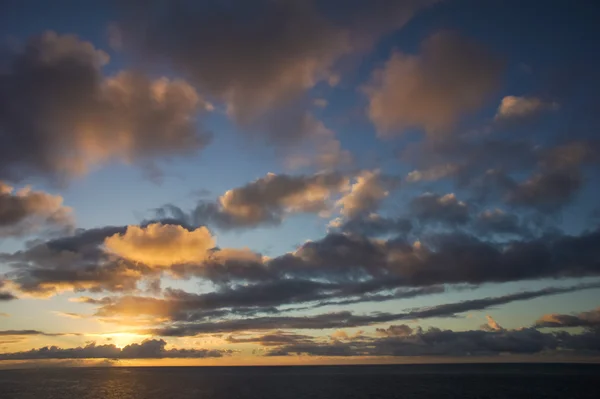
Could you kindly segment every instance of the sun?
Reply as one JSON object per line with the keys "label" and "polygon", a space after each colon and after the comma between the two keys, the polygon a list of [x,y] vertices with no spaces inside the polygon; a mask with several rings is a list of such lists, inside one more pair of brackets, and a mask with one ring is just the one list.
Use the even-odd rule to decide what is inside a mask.
{"label": "sun", "polygon": [[138,343],[147,337],[146,335],[142,335],[133,333],[121,332],[117,332],[113,333],[98,334],[99,338],[100,337],[106,338],[107,344],[113,344],[117,347],[121,349],[124,347],[133,343]]}

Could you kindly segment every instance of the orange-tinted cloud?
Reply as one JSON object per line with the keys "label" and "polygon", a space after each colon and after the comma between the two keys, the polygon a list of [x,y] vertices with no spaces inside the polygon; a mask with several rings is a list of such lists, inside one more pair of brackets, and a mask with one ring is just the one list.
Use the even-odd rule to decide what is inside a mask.
{"label": "orange-tinted cloud", "polygon": [[572,314],[548,314],[544,315],[537,320],[535,324],[538,327],[577,327],[596,328],[600,327],[600,308],[593,309],[594,310]]}
{"label": "orange-tinted cloud", "polygon": [[487,331],[502,331],[505,329],[499,325],[496,320],[489,315],[486,315],[486,317],[487,323],[482,325],[480,329]]}
{"label": "orange-tinted cloud", "polygon": [[209,250],[215,247],[215,242],[213,237],[206,227],[199,227],[192,231],[177,225],[166,225],[155,223],[142,227],[133,225],[128,227],[124,234],[116,234],[105,239],[104,245],[108,252],[129,260],[151,266],[162,267],[167,267],[178,264],[200,263],[207,258]]}
{"label": "orange-tinted cloud", "polygon": [[350,190],[343,197],[338,200],[336,204],[340,209],[341,214],[345,217],[352,218],[364,213],[376,210],[379,205],[389,194],[390,190],[397,187],[398,180],[381,174],[378,169],[373,171],[363,171],[355,176],[355,181],[351,186]]}
{"label": "orange-tinted cloud", "polygon": [[369,98],[368,114],[381,135],[386,136],[397,134],[408,128],[422,128],[430,135],[444,134],[455,125],[463,114],[479,109],[497,88],[502,64],[484,48],[472,41],[448,31],[442,31],[431,36],[422,43],[420,55],[412,55],[394,52],[382,70],[376,71],[365,90]]}
{"label": "orange-tinted cloud", "polygon": [[524,118],[533,116],[545,110],[555,110],[559,108],[559,104],[552,102],[545,102],[538,98],[533,97],[505,96],[501,101],[496,114],[495,119],[500,120]]}

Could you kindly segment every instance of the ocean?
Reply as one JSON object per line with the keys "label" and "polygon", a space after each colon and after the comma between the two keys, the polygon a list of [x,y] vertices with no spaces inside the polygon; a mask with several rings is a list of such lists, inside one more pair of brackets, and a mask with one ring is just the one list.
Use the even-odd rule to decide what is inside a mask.
{"label": "ocean", "polygon": [[280,367],[177,367],[129,368],[125,367],[87,368],[55,368],[12,370],[0,371],[0,399],[256,399],[280,398],[285,399],[358,398],[382,399],[389,398],[503,398],[510,399],[561,398],[600,398],[600,365],[538,364],[440,364],[434,365],[336,366]]}

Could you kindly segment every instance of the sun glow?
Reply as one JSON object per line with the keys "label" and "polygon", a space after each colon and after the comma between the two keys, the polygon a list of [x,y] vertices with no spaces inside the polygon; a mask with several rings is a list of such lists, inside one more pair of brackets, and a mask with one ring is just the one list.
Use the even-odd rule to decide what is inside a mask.
{"label": "sun glow", "polygon": [[[113,344],[117,347],[121,349],[126,346],[134,343],[138,343],[149,337],[147,336],[134,333],[122,332],[117,332],[113,333],[95,334],[91,335],[97,337],[101,339],[103,338],[107,341],[106,344]],[[101,344],[99,340],[98,344]]]}

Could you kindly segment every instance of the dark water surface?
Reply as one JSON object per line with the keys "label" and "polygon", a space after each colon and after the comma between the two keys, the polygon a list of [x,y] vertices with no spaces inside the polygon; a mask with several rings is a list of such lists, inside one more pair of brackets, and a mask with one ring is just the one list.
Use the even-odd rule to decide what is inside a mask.
{"label": "dark water surface", "polygon": [[5,370],[0,372],[0,399],[183,399],[193,398],[216,399],[256,399],[279,398],[283,399],[360,398],[528,398],[600,398],[600,365],[537,364],[461,365],[333,366],[301,367],[216,367],[92,368]]}

